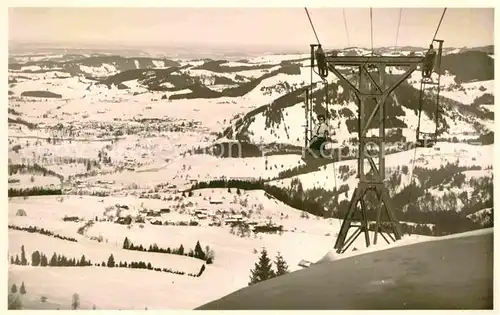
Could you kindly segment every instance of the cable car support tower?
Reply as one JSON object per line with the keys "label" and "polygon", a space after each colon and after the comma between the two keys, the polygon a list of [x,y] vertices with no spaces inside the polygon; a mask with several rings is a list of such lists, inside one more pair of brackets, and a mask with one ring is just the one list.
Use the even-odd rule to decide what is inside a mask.
{"label": "cable car support tower", "polygon": [[[338,253],[344,253],[363,232],[367,248],[371,243],[369,229],[368,211],[375,210],[376,220],[375,222],[373,244],[377,243],[378,233],[389,243],[386,235],[393,241],[401,240],[402,234],[401,229],[390,200],[389,192],[383,183],[386,177],[385,162],[386,121],[387,115],[386,101],[392,94],[424,61],[424,56],[381,56],[373,54],[373,40],[372,43],[372,53],[367,56],[326,56],[326,63],[328,71],[333,74],[350,89],[354,96],[358,107],[357,128],[358,132],[357,169],[359,181],[351,197],[349,206],[337,237],[334,247]],[[435,34],[432,43],[439,42],[438,60],[440,64],[443,40],[435,40]],[[390,74],[396,67],[405,71],[397,74]],[[311,45],[311,60],[315,59],[312,47],[317,45]],[[417,139],[419,138],[420,112],[417,132]],[[351,228],[356,228],[354,232],[348,237]],[[421,112],[423,104],[418,104]],[[425,83],[430,84],[427,77]]]}

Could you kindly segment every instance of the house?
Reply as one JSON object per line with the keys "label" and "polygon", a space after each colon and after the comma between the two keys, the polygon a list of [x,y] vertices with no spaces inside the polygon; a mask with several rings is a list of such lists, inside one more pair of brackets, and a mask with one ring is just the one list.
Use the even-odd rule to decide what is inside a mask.
{"label": "house", "polygon": [[161,213],[157,211],[152,210],[148,210],[150,211],[147,211],[147,216],[156,217],[161,216]]}
{"label": "house", "polygon": [[135,218],[135,222],[138,223],[145,223],[145,219],[141,216],[139,216]]}
{"label": "house", "polygon": [[300,267],[307,268],[311,266],[312,264],[312,262],[305,260],[301,260],[298,264]]}
{"label": "house", "polygon": [[215,215],[224,217],[225,215],[230,213],[229,211],[225,210],[217,210],[215,213]]}
{"label": "house", "polygon": [[207,216],[212,218],[216,218],[218,217],[215,212],[211,211],[208,211],[207,214]]}
{"label": "house", "polygon": [[218,200],[213,199],[208,202],[211,204],[217,205],[219,204],[223,204],[223,202],[224,201]]}
{"label": "house", "polygon": [[63,221],[66,221],[79,222],[80,219],[78,217],[74,216],[65,216],[63,219]]}
{"label": "house", "polygon": [[125,217],[121,217],[116,219],[115,223],[121,224],[124,225],[130,225],[132,222],[132,218],[129,216]]}
{"label": "house", "polygon": [[208,211],[207,209],[203,208],[201,209],[196,209],[194,212],[195,215],[202,214],[207,215]]}
{"label": "house", "polygon": [[266,224],[264,225],[254,225],[253,227],[253,231],[256,233],[275,233],[283,231],[283,226],[281,225],[278,226],[273,224]]}
{"label": "house", "polygon": [[226,225],[235,224],[243,223],[243,221],[241,220],[229,218],[227,219],[224,220],[224,221]]}
{"label": "house", "polygon": [[208,217],[206,213],[196,213],[195,216],[199,219],[206,219]]}
{"label": "house", "polygon": [[244,220],[243,215],[239,214],[235,214],[231,215],[228,219],[230,219],[238,221],[242,221]]}

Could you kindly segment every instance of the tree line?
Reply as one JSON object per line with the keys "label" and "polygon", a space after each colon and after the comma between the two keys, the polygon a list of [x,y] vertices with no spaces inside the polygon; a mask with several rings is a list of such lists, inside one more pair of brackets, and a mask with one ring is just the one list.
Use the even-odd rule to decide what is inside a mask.
{"label": "tree line", "polygon": [[133,250],[138,251],[159,253],[180,255],[183,256],[187,256],[204,260],[208,264],[212,264],[215,258],[215,253],[207,245],[205,248],[205,252],[202,248],[198,240],[196,244],[194,250],[192,249],[187,252],[184,248],[182,244],[177,248],[172,249],[169,247],[166,249],[160,247],[156,244],[150,245],[148,249],[142,245],[135,246],[127,237],[125,237],[122,248],[128,250]]}
{"label": "tree line", "polygon": [[[86,259],[84,254],[80,259],[74,258],[69,258],[63,255],[54,252],[49,261],[48,257],[44,253],[37,250],[32,253],[31,258],[31,266],[50,267],[75,267],[92,266],[92,262]],[[18,255],[9,257],[11,264],[18,265],[27,266],[28,262],[25,251],[24,244],[21,247],[21,257]]]}
{"label": "tree line", "polygon": [[24,188],[20,189],[10,188],[8,190],[8,197],[18,197],[37,196],[58,195],[62,195],[62,191],[60,188],[38,187],[33,187],[31,188]]}
{"label": "tree line", "polygon": [[[112,268],[123,268],[142,269],[171,273],[179,275],[183,275],[187,274],[183,271],[178,271],[168,268],[163,268],[155,267],[149,262],[147,263],[143,261],[133,261],[128,263],[119,261],[121,262],[116,263],[113,254],[111,254],[108,259],[107,263],[103,261],[101,264],[96,264],[96,266]],[[197,274],[188,273],[187,275],[193,277],[200,277],[203,273],[205,269],[205,265],[202,266]]]}
{"label": "tree line", "polygon": [[49,236],[63,240],[69,241],[72,242],[78,242],[75,238],[63,236],[60,235],[45,229],[32,226],[26,227],[21,227],[13,225],[8,225],[8,228],[14,230],[25,231],[31,233],[38,233],[44,235]]}
{"label": "tree line", "polygon": [[9,176],[11,176],[18,173],[18,172],[23,173],[34,173],[41,174],[44,176],[48,176],[46,175],[57,177],[61,180],[63,180],[64,176],[57,173],[47,168],[36,163],[35,163],[31,165],[19,164],[8,164],[8,168]]}
{"label": "tree line", "polygon": [[[44,253],[37,250],[32,253],[31,258],[31,266],[39,267],[85,267],[90,266],[114,268],[121,268],[144,269],[171,273],[179,275],[185,275],[185,271],[178,271],[168,268],[163,268],[155,267],[149,262],[147,263],[143,261],[121,262],[116,263],[113,254],[109,255],[107,262],[103,261],[100,263],[92,263],[92,261],[86,259],[85,255],[82,255],[80,259],[74,258],[69,258],[63,255],[54,252],[49,261],[48,257]],[[10,264],[17,265],[25,266],[29,265],[26,255],[24,245],[21,245],[21,256],[18,255],[10,257]],[[206,268],[204,263],[197,274],[189,273],[186,275],[193,277],[198,277],[202,275]]]}

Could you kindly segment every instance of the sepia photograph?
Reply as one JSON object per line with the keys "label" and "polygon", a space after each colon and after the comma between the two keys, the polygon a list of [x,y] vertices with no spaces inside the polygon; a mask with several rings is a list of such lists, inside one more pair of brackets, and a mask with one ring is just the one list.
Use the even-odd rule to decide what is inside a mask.
{"label": "sepia photograph", "polygon": [[8,310],[493,310],[494,40],[494,7],[486,7],[375,7],[321,6],[306,2],[300,6],[238,7],[14,6],[7,8],[8,28],[8,149],[7,270]]}

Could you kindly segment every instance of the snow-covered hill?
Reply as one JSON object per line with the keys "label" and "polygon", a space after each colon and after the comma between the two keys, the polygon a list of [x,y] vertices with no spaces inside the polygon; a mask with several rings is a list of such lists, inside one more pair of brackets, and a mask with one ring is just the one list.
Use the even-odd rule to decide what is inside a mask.
{"label": "snow-covered hill", "polygon": [[416,309],[420,310],[453,309],[472,309],[493,310],[493,230],[489,229],[476,233],[466,233],[447,239],[443,239],[385,250],[367,255],[362,255],[336,261],[327,261],[304,270],[274,278],[251,286],[202,306],[197,310],[359,310]]}

